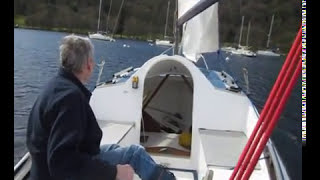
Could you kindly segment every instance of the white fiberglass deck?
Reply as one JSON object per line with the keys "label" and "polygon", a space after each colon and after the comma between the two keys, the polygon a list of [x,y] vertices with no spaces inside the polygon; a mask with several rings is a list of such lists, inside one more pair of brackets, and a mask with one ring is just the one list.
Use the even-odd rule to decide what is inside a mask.
{"label": "white fiberglass deck", "polygon": [[212,130],[200,129],[199,131],[200,135],[201,143],[203,147],[206,162],[208,166],[220,167],[229,169],[234,168],[236,164],[240,155],[244,148],[247,141],[247,136],[242,132],[236,131],[232,131]]}
{"label": "white fiberglass deck", "polygon": [[118,144],[130,130],[133,126],[133,124],[126,124],[110,123],[99,121],[99,125],[103,133],[103,135],[100,143],[101,145],[106,144]]}

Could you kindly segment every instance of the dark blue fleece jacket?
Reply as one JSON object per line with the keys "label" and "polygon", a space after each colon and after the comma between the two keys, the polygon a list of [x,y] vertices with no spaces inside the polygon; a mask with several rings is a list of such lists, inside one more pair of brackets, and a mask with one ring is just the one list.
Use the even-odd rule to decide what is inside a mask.
{"label": "dark blue fleece jacket", "polygon": [[31,179],[36,180],[101,180],[114,180],[117,172],[115,166],[102,163],[98,160],[94,160],[93,156],[97,155],[100,151],[100,143],[102,136],[102,132],[98,125],[95,117],[89,104],[91,94],[73,74],[61,68],[57,76],[52,79],[47,85],[37,99],[30,113],[27,132],[27,146],[32,158]]}

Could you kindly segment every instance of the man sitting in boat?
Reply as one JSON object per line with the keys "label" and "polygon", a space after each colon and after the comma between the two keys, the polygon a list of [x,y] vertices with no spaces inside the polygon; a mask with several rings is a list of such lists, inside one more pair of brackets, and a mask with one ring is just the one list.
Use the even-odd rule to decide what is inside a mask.
{"label": "man sitting in boat", "polygon": [[53,179],[62,180],[106,180],[110,179],[129,180],[133,179],[134,172],[139,175],[141,179],[146,180],[162,179],[169,180],[175,179],[174,175],[162,166],[156,164],[142,146],[138,145],[132,145],[128,147],[121,147],[115,144],[100,146],[102,134],[92,110],[89,104],[91,93],[85,88],[84,84],[87,83],[94,69],[95,64],[93,58],[93,46],[89,39],[71,35],[63,38],[60,48],[60,68],[58,74],[47,85],[36,101],[32,109],[29,117],[27,133],[27,146],[32,158],[31,179],[36,180],[49,180]]}

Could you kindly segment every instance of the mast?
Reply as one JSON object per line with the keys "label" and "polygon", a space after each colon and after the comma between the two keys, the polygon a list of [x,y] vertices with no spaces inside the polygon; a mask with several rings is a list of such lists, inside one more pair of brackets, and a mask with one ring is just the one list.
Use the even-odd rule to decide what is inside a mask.
{"label": "mast", "polygon": [[118,24],[119,17],[121,13],[124,1],[125,0],[122,0],[119,11],[117,17],[116,23],[113,30],[112,34],[112,38],[114,34]]}
{"label": "mast", "polygon": [[148,37],[150,41],[152,39],[152,35],[153,27],[153,21],[151,21],[150,29],[149,33],[149,37]]}
{"label": "mast", "polygon": [[240,47],[241,40],[242,34],[243,25],[244,21],[244,16],[242,16],[242,20],[240,32],[239,42],[238,47]]}
{"label": "mast", "polygon": [[167,13],[166,18],[165,30],[164,35],[164,39],[166,36],[167,27],[168,17],[169,13],[170,1],[168,1]]}
{"label": "mast", "polygon": [[172,26],[173,30],[172,28],[173,32],[172,30],[173,36],[174,36],[176,24],[175,21],[176,23],[176,18],[175,14],[177,10],[177,2],[176,4],[175,8],[176,7],[174,11],[173,12],[173,24],[172,22],[173,28]]}
{"label": "mast", "polygon": [[174,17],[175,21],[173,22],[174,26],[174,34],[173,32],[174,38],[174,49],[173,53],[175,54],[179,54],[179,47],[178,47],[180,40],[180,29],[182,26],[183,25],[178,25],[178,21],[177,23],[178,17],[178,0],[176,0],[175,3],[176,6],[175,7]]}
{"label": "mast", "polygon": [[251,21],[249,21],[248,28],[247,36],[246,43],[247,48],[248,46],[248,42],[250,30]]}
{"label": "mast", "polygon": [[274,16],[273,14],[272,19],[269,32],[268,37],[267,44],[267,48],[269,48],[270,38],[272,30],[272,26],[274,21]]}
{"label": "mast", "polygon": [[110,13],[111,12],[112,0],[110,1],[110,5],[107,19],[106,27],[106,31],[108,34],[108,25]]}
{"label": "mast", "polygon": [[102,0],[100,0],[99,11],[99,15],[97,29],[97,33],[99,30],[100,18],[101,6]]}

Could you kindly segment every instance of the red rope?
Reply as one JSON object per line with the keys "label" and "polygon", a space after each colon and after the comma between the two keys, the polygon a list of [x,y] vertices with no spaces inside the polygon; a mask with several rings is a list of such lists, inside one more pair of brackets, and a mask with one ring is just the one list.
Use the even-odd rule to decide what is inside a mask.
{"label": "red rope", "polygon": [[253,145],[250,149],[247,155],[242,167],[240,167],[240,169],[239,174],[237,179],[240,179],[245,171],[247,167],[247,166],[251,164],[250,160],[253,158],[252,156],[256,149],[261,139],[261,136],[263,136],[269,124],[271,119],[274,114],[274,111],[278,109],[279,108],[278,103],[283,99],[285,91],[287,90],[288,84],[292,77],[292,75],[294,71],[298,65],[299,61],[299,57],[301,53],[301,46],[302,48],[301,42],[298,49],[296,52],[294,57],[284,78],[283,82],[280,86],[279,90],[276,94],[268,112],[266,116],[265,121],[259,131],[255,138]]}
{"label": "red rope", "polygon": [[[250,177],[265,146],[267,142],[271,135],[274,128],[277,123],[282,112],[294,86],[295,85],[298,78],[301,73],[302,67],[302,63],[298,63],[298,64],[292,78],[291,79],[289,83],[288,87],[285,92],[283,97],[281,99],[278,107],[275,113],[272,117],[271,121],[267,128],[266,132],[264,133],[260,143],[257,150],[255,152],[253,156],[253,160],[250,163],[242,179],[240,180],[246,180]],[[300,61],[301,59],[301,45],[300,43],[299,56]]]}
{"label": "red rope", "polygon": [[[274,97],[268,112],[265,114],[267,114],[263,123],[259,130],[258,134],[255,134],[254,142],[250,148],[242,167],[241,165],[240,170],[237,177],[242,177],[243,174],[252,158],[252,155],[256,149],[257,146],[260,140],[262,135],[265,131],[275,110],[278,106],[277,105],[282,96],[288,86],[289,81],[299,61],[299,56],[301,53],[301,42],[296,52],[294,57],[290,63],[289,67],[281,84],[278,91],[276,93],[275,97]],[[300,52],[299,54],[299,50],[300,48]]]}
{"label": "red rope", "polygon": [[[242,165],[243,161],[246,157],[248,151],[251,147],[252,143],[255,138],[255,136],[260,128],[262,123],[264,122],[265,117],[268,113],[271,105],[274,99],[275,94],[277,94],[279,87],[283,82],[283,77],[286,73],[288,71],[286,71],[290,65],[292,61],[291,60],[294,53],[297,52],[297,45],[302,43],[301,42],[301,35],[302,29],[301,27],[291,48],[289,53],[283,66],[281,70],[273,88],[271,92],[259,119],[244,149],[232,174],[229,180],[233,180],[236,176],[238,172],[238,171]],[[249,157],[252,155],[253,151],[251,150],[247,157]],[[262,132],[264,131],[260,131],[258,132]],[[266,125],[266,123],[263,124]]]}

